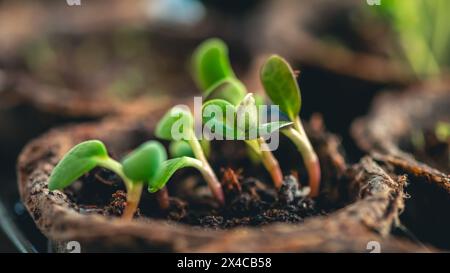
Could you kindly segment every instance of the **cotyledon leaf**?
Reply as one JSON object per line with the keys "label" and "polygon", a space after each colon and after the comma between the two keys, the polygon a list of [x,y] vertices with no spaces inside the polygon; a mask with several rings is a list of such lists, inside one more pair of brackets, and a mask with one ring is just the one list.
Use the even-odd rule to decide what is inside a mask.
{"label": "cotyledon leaf", "polygon": [[245,85],[236,78],[226,78],[218,82],[213,85],[207,90],[204,93],[206,100],[218,99],[222,99],[227,101],[234,105],[237,105],[243,99],[247,92]]}
{"label": "cotyledon leaf", "polygon": [[260,73],[261,81],[267,94],[274,104],[279,106],[280,110],[286,114],[292,122],[297,118],[300,111],[301,105],[301,96],[300,91],[294,72],[286,60],[276,55],[270,56],[263,66]]}
{"label": "cotyledon leaf", "polygon": [[194,158],[186,157],[179,157],[181,158],[176,158],[165,161],[161,166],[159,171],[156,177],[149,182],[148,187],[148,191],[152,193],[156,192],[164,187],[169,180],[172,175],[178,170],[187,167],[194,167],[201,170],[202,166],[201,161]]}
{"label": "cotyledon leaf", "polygon": [[[193,117],[190,111],[186,107],[178,105],[172,108],[161,118],[156,127],[155,132],[156,136],[162,139],[169,140],[173,140],[173,136],[172,134],[174,125],[179,123],[183,126],[180,126],[180,131],[186,132],[185,130],[193,130]],[[179,132],[177,133],[183,133]]]}
{"label": "cotyledon leaf", "polygon": [[122,162],[123,170],[126,176],[135,182],[142,182],[146,183],[152,179],[155,176],[163,162],[167,159],[167,155],[165,149],[163,145],[157,141],[148,141],[140,146],[124,158]]}
{"label": "cotyledon leaf", "polygon": [[229,77],[235,77],[235,75],[230,64],[228,56],[228,49],[226,45],[222,40],[216,38],[212,38],[205,41],[197,47],[192,57],[193,69],[193,73],[198,86],[202,91],[206,91],[213,85],[223,79]]}
{"label": "cotyledon leaf", "polygon": [[62,159],[53,170],[49,179],[49,190],[63,189],[72,183],[84,174],[96,167],[99,161],[108,157],[107,150],[104,144],[98,140],[90,140],[81,143],[73,147]]}
{"label": "cotyledon leaf", "polygon": [[185,156],[194,157],[194,154],[191,147],[187,141],[183,140],[180,140],[176,141],[172,141],[169,145],[169,152],[171,157],[180,157]]}

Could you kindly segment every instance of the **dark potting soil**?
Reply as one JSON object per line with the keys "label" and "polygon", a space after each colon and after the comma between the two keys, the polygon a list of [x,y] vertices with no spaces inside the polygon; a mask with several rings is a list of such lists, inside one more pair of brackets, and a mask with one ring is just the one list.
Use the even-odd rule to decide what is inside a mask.
{"label": "dark potting soil", "polygon": [[[176,183],[180,183],[185,192],[185,198],[171,196],[169,209],[163,211],[159,207],[154,194],[150,194],[144,191],[142,197],[139,209],[136,213],[135,218],[145,217],[170,220],[196,226],[220,229],[241,226],[258,226],[276,222],[298,223],[311,216],[320,215],[325,215],[328,209],[321,208],[319,203],[303,194],[294,175],[286,176],[280,190],[276,191],[273,185],[261,181],[252,177],[242,177],[240,172],[227,168],[222,171],[222,185],[225,193],[226,203],[224,207],[219,207],[210,194],[208,188],[199,176],[192,176]],[[118,176],[108,170],[96,168],[64,191],[72,201],[78,205],[80,213],[91,214],[99,214],[107,216],[119,217],[126,206],[126,195],[122,182]]]}
{"label": "dark potting soil", "polygon": [[[211,141],[210,163],[221,181],[225,196],[225,206],[221,207],[213,198],[206,183],[196,170],[189,168],[177,171],[166,186],[170,197],[170,207],[166,210],[160,209],[156,198],[157,194],[150,194],[144,189],[138,210],[135,217],[163,219],[198,226],[213,228],[230,228],[238,226],[259,226],[275,222],[298,223],[311,216],[323,215],[342,207],[352,201],[352,198],[347,198],[345,194],[339,194],[339,201],[326,189],[348,184],[341,177],[335,163],[330,161],[332,156],[337,156],[339,152],[330,148],[330,134],[326,132],[321,120],[318,116],[314,122],[307,123],[307,129],[317,153],[321,160],[323,192],[315,199],[308,198],[304,186],[308,180],[302,161],[294,145],[283,136],[280,136],[279,147],[274,153],[284,173],[293,175],[286,176],[282,187],[277,192],[267,172],[261,165],[250,161],[245,143],[241,141]],[[79,209],[80,213],[88,214],[93,213],[119,218],[126,206],[126,192],[122,181],[116,174],[101,168],[96,168],[65,189],[65,193]],[[141,143],[152,136],[138,134],[135,139],[129,139],[129,143]],[[132,145],[128,151],[120,151],[111,157],[122,156],[133,149]],[[310,123],[318,125],[309,127]]]}

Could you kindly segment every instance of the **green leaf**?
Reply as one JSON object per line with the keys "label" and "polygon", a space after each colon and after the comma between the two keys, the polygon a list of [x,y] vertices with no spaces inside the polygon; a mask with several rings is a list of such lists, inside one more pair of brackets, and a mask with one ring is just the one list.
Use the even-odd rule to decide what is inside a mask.
{"label": "green leaf", "polygon": [[271,122],[263,124],[258,127],[258,136],[262,136],[269,135],[284,128],[293,124],[293,122],[283,121],[274,121],[276,122]]}
{"label": "green leaf", "polygon": [[239,103],[244,97],[247,93],[246,87],[238,79],[232,78],[226,78],[211,86],[208,90],[205,91],[204,95],[206,100],[217,99],[222,99],[227,101],[235,105],[239,104]]}
{"label": "green leaf", "polygon": [[230,124],[228,124],[221,120],[215,118],[211,118],[204,126],[207,127],[213,133],[218,137],[220,137],[223,139],[232,140],[236,140],[241,138],[239,134],[241,132],[234,125],[234,127]]}
{"label": "green leaf", "polygon": [[148,187],[148,192],[152,193],[156,192],[164,187],[169,180],[172,175],[178,170],[182,168],[189,167],[194,167],[201,170],[202,165],[201,161],[193,158],[187,157],[181,157],[179,158],[171,159],[166,161],[162,164],[157,176],[149,182]]}
{"label": "green leaf", "polygon": [[194,157],[194,154],[191,147],[188,142],[187,142],[183,140],[178,140],[180,141],[172,141],[169,145],[169,150],[171,157],[175,158],[176,157],[180,157],[185,156]]}
{"label": "green leaf", "polygon": [[172,132],[172,128],[176,125],[180,132],[186,133],[190,130],[193,130],[193,123],[194,125],[193,117],[190,111],[186,107],[180,106],[175,106],[166,113],[161,119],[158,123],[155,130],[155,135],[159,138],[167,140],[173,140]]}
{"label": "green leaf", "polygon": [[90,140],[81,143],[73,147],[62,159],[53,170],[49,180],[49,190],[52,191],[58,189],[62,189],[68,186],[84,174],[88,172],[97,166],[99,160],[109,157],[105,146],[101,141],[95,140]]}
{"label": "green leaf", "polygon": [[293,71],[287,61],[276,55],[270,56],[263,66],[260,73],[261,81],[267,94],[274,104],[279,106],[280,110],[286,114],[292,121],[297,118],[301,107],[301,101],[300,90]]}
{"label": "green leaf", "polygon": [[122,162],[123,170],[126,176],[135,182],[146,182],[150,180],[155,176],[159,169],[162,163],[167,159],[167,155],[164,146],[160,143],[156,141],[148,141],[140,146],[124,158]]}
{"label": "green leaf", "polygon": [[228,49],[225,43],[221,39],[213,38],[205,41],[200,45],[198,47],[195,51],[192,58],[194,76],[197,84],[202,91],[205,91],[216,83],[225,78],[231,77],[235,77],[234,73],[230,64],[228,56]]}
{"label": "green leaf", "polygon": [[[203,104],[202,111],[202,120],[205,127],[209,128],[209,130],[223,137],[228,136],[236,136],[236,132],[235,128],[236,122],[236,109],[234,105],[227,101],[222,99],[214,99],[208,101]],[[226,116],[228,112],[228,117]]]}
{"label": "green leaf", "polygon": [[[228,118],[229,118],[228,122],[231,122],[235,120],[236,112],[236,108],[234,105],[227,101],[223,99],[213,99],[204,103],[202,107],[202,116],[203,122],[206,122],[211,119],[214,118],[220,121],[224,121]],[[227,113],[229,113],[229,115],[227,118]]]}

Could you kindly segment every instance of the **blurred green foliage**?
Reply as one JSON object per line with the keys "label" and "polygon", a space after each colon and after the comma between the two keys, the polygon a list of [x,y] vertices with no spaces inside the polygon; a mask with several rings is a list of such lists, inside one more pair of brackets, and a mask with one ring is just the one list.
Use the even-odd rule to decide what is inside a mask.
{"label": "blurred green foliage", "polygon": [[383,0],[379,6],[376,6],[377,13],[389,22],[398,35],[399,41],[406,59],[416,75],[422,77],[439,73],[443,67],[448,67],[450,63],[449,45],[450,41],[450,34],[449,30],[450,22],[450,17],[448,13],[450,10],[450,1],[446,0]]}

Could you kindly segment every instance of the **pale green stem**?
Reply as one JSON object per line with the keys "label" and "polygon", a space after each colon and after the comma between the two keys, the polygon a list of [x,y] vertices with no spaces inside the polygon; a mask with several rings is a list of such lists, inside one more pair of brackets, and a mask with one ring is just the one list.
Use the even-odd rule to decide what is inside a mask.
{"label": "pale green stem", "polygon": [[281,188],[283,180],[281,169],[277,160],[274,156],[272,152],[268,149],[267,144],[262,137],[255,139],[249,140],[245,140],[246,144],[260,157],[264,166],[271,176],[275,186],[277,189]]}
{"label": "pale green stem", "polygon": [[201,172],[215,198],[223,205],[225,201],[224,194],[220,183],[217,177],[208,162],[203,151],[199,141],[196,137],[194,132],[192,131],[188,140],[187,140],[193,152],[195,157],[201,162],[201,166],[196,166]]}
{"label": "pale green stem", "polygon": [[123,181],[126,187],[127,191],[131,186],[134,182],[131,180],[124,174],[122,165],[117,161],[109,157],[105,157],[107,158],[102,158],[98,160],[98,164],[99,166],[110,170],[117,174]]}
{"label": "pale green stem", "polygon": [[205,164],[201,160],[193,158],[186,158],[186,160],[188,160],[190,165],[200,171],[204,179],[207,181],[210,188],[214,196],[218,199],[221,204],[224,204],[224,196],[221,185],[212,169],[210,168],[205,168]]}
{"label": "pale green stem", "polygon": [[128,220],[132,220],[136,211],[138,207],[142,192],[143,184],[142,182],[138,183],[133,183],[127,192],[127,205],[123,213],[122,218]]}
{"label": "pale green stem", "polygon": [[122,218],[125,220],[132,220],[133,217],[137,209],[141,196],[143,186],[143,182],[136,182],[131,180],[124,174],[122,165],[119,162],[109,157],[99,159],[98,164],[99,166],[110,170],[117,174],[123,181],[125,185],[127,192],[127,205],[123,213]]}
{"label": "pale green stem", "polygon": [[302,156],[305,165],[308,173],[309,179],[309,184],[311,189],[310,196],[315,197],[319,194],[320,181],[321,177],[320,164],[317,156],[307,136],[301,123],[299,117],[294,122],[294,126],[281,130],[295,145]]}
{"label": "pale green stem", "polygon": [[255,153],[256,154],[261,158],[262,157],[261,152],[260,146],[257,140],[256,139],[252,139],[250,140],[245,140],[245,142]]}

